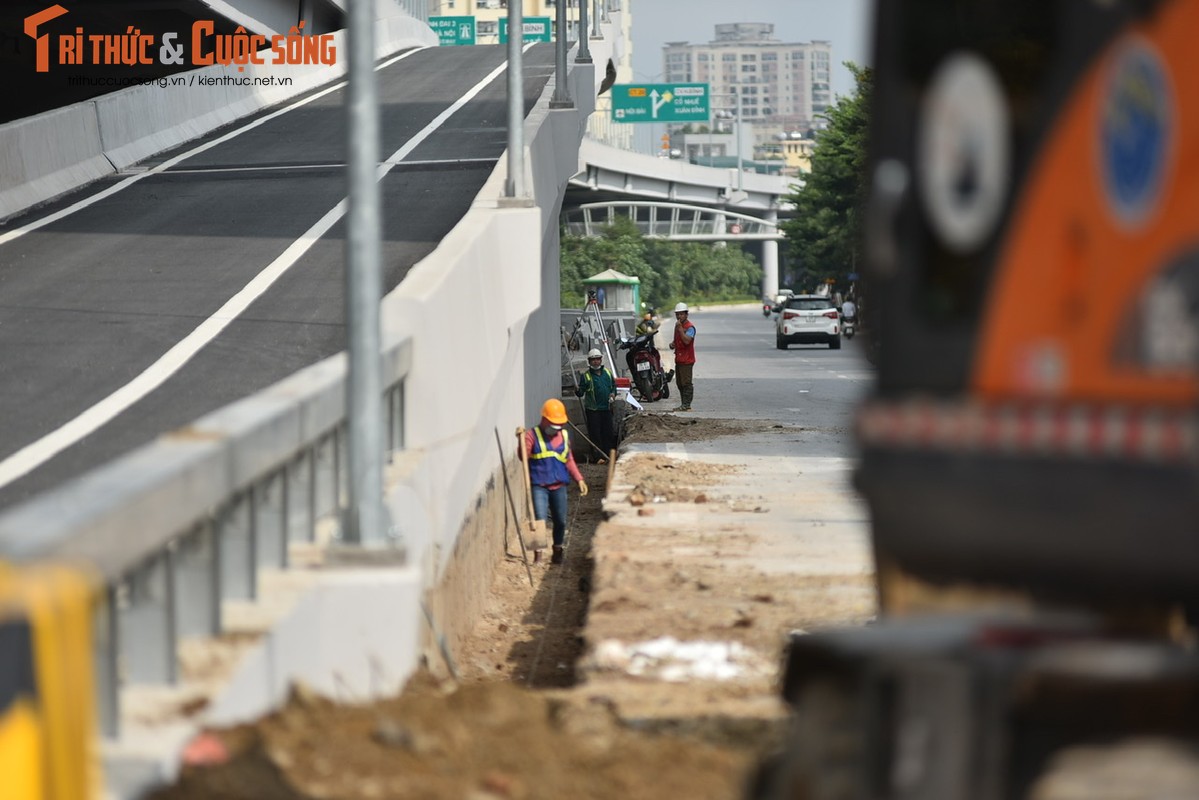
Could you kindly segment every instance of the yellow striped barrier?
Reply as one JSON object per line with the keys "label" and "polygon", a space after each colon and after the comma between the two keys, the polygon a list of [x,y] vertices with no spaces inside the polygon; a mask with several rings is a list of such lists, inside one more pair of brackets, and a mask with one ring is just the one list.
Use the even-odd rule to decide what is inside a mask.
{"label": "yellow striped barrier", "polygon": [[80,570],[60,566],[38,565],[17,569],[0,562],[0,797],[4,800],[88,800],[99,796],[100,778],[96,746],[95,695],[92,671],[92,586],[89,576]]}

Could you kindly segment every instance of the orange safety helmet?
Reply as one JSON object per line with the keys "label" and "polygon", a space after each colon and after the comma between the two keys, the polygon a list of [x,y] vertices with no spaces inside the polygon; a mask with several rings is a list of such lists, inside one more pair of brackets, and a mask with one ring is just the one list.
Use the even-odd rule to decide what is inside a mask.
{"label": "orange safety helmet", "polygon": [[554,398],[550,398],[543,404],[540,415],[551,423],[559,425],[565,425],[568,420],[567,412],[563,403],[558,399]]}

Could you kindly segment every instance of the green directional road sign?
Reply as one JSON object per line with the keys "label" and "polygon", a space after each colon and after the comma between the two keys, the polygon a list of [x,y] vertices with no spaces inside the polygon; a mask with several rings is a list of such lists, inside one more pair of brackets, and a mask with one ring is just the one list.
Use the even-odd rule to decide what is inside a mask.
{"label": "green directional road sign", "polygon": [[681,84],[617,84],[612,86],[612,119],[617,122],[673,122],[706,121],[710,118],[709,85],[705,83],[685,83]]}
{"label": "green directional road sign", "polygon": [[433,16],[428,18],[430,27],[438,34],[441,46],[472,45],[476,44],[476,19],[472,16]]}
{"label": "green directional road sign", "polygon": [[[552,22],[550,17],[524,17],[522,21],[523,25],[523,42],[552,42]],[[508,43],[508,19],[502,16],[499,20],[499,43]]]}

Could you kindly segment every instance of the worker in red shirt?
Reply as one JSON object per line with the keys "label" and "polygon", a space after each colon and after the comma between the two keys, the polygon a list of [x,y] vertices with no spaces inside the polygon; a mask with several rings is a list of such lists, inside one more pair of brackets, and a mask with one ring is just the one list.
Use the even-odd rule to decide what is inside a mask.
{"label": "worker in red shirt", "polygon": [[553,547],[551,563],[559,564],[563,562],[567,512],[567,487],[572,479],[578,482],[580,495],[587,495],[588,487],[576,464],[570,445],[569,436],[565,429],[568,419],[564,404],[559,399],[549,398],[542,406],[540,424],[531,430],[523,431],[523,440],[528,459],[535,519],[547,520],[547,512],[552,521],[552,535]]}
{"label": "worker in red shirt", "polygon": [[670,349],[675,351],[675,380],[680,396],[680,405],[673,410],[678,411],[690,411],[693,394],[693,369],[695,362],[694,341],[697,329],[688,319],[689,310],[686,303],[680,302],[675,307],[676,324]]}

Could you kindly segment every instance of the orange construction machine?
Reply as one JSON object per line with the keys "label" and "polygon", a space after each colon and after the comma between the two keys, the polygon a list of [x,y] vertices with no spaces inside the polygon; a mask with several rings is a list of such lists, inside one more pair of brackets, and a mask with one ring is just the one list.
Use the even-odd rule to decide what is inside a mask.
{"label": "orange construction machine", "polygon": [[879,0],[875,6],[874,73],[866,218],[866,324],[878,373],[876,389],[859,411],[857,484],[869,507],[882,613],[875,625],[793,638],[782,691],[796,712],[787,752],[763,766],[754,797],[860,800],[993,800],[1130,797],[1199,797],[1199,666],[1189,624],[1199,609],[1199,51],[1199,0]]}

